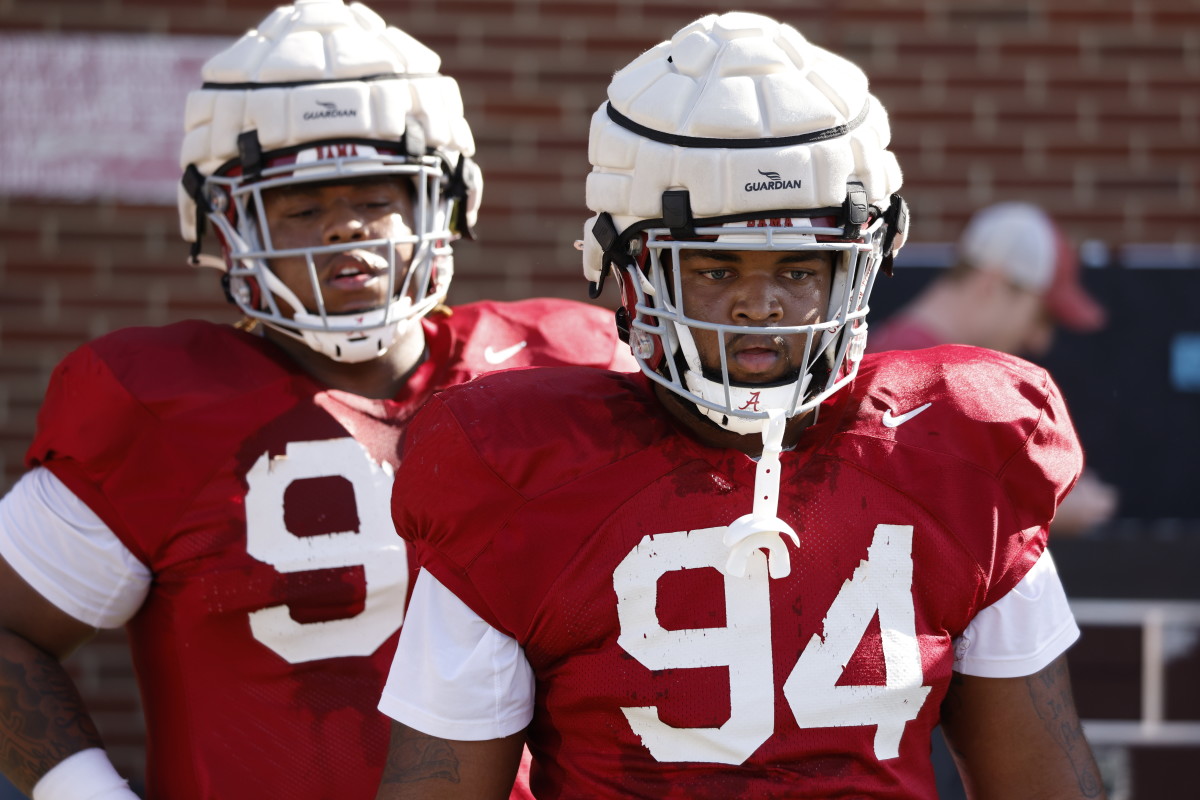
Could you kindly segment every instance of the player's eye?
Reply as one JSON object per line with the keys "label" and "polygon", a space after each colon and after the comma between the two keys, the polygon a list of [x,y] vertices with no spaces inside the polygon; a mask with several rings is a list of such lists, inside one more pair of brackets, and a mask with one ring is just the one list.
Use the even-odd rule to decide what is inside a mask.
{"label": "player's eye", "polygon": [[315,205],[306,205],[294,206],[286,209],[283,216],[288,219],[295,219],[299,220],[308,219],[313,217],[320,213],[319,207]]}

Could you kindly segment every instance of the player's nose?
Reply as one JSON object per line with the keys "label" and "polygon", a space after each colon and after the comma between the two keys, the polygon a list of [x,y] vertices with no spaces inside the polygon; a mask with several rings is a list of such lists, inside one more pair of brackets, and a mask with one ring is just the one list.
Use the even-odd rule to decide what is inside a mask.
{"label": "player's nose", "polygon": [[354,206],[341,200],[332,204],[325,214],[323,230],[323,238],[326,244],[336,244],[351,241],[366,239],[366,223],[362,216]]}
{"label": "player's nose", "polygon": [[780,292],[769,279],[752,277],[740,281],[733,290],[735,294],[732,307],[732,314],[734,321],[740,324],[757,325],[780,322],[784,315],[784,306]]}

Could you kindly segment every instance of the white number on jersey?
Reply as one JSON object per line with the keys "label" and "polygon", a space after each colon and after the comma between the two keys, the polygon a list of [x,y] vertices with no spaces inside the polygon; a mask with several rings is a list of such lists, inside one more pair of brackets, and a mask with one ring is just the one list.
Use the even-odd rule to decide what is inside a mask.
{"label": "white number on jersey", "polygon": [[[824,638],[814,634],[783,685],[784,694],[800,727],[829,727],[878,725],[873,745],[878,759],[896,758],[906,723],[916,717],[932,687],[924,686],[917,638],[912,590],[912,526],[878,524],[866,560],[861,562],[836,596],[824,619]],[[876,613],[879,617],[886,674],[885,686],[840,686],[836,684]]]}
{"label": "white number on jersey", "polygon": [[[645,536],[616,569],[614,576],[620,632],[618,643],[649,670],[723,666],[729,667],[731,717],[716,728],[679,728],[663,723],[655,706],[622,708],[633,730],[657,760],[742,764],[773,733],[775,712],[769,583],[766,558],[760,550],[751,554],[745,578],[723,575],[728,550],[721,542],[725,529],[721,527]],[[814,634],[783,685],[783,694],[800,727],[876,726],[875,755],[882,760],[896,757],[906,722],[915,718],[931,688],[923,685],[912,595],[912,526],[877,525],[867,557],[844,584],[825,616],[822,636]],[[658,580],[669,571],[714,567],[724,576],[726,627],[666,631],[658,621],[656,609]],[[887,682],[884,686],[837,686],[839,678],[878,612]]]}
{"label": "white number on jersey", "polygon": [[613,575],[620,629],[618,643],[649,669],[728,666],[731,716],[721,727],[677,729],[661,721],[655,706],[622,708],[634,731],[658,761],[699,761],[732,764],[741,764],[772,734],[774,725],[770,611],[766,558],[761,550],[751,552],[745,578],[724,575],[726,628],[664,630],[656,616],[657,579],[669,571],[712,567],[722,570],[730,551],[722,542],[724,527],[646,536],[620,564]]}
{"label": "white number on jersey", "polygon": [[[366,578],[366,599],[362,612],[350,618],[300,624],[292,618],[286,605],[271,606],[249,614],[253,636],[291,664],[338,657],[370,655],[401,626],[408,581],[408,565],[404,544],[396,532],[390,516],[390,499],[393,476],[390,465],[377,465],[362,446],[351,437],[330,440],[288,443],[285,456],[273,458],[264,453],[247,474],[248,491],[245,500],[247,527],[247,549],[250,555],[284,573],[362,566]],[[293,481],[338,475],[352,484],[360,530],[309,536],[296,536],[285,527],[284,494]]]}

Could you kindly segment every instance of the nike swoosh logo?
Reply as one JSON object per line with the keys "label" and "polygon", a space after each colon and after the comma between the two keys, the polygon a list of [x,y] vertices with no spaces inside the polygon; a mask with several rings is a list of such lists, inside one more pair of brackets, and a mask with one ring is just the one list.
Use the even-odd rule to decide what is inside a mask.
{"label": "nike swoosh logo", "polygon": [[927,403],[898,416],[893,416],[891,409],[885,410],[882,418],[882,422],[885,427],[894,428],[910,420],[930,407],[932,403],[927,401]]}
{"label": "nike swoosh logo", "polygon": [[527,346],[527,342],[523,340],[511,346],[500,350],[496,350],[490,345],[485,348],[484,353],[484,358],[489,364],[496,365],[500,364],[510,359]]}

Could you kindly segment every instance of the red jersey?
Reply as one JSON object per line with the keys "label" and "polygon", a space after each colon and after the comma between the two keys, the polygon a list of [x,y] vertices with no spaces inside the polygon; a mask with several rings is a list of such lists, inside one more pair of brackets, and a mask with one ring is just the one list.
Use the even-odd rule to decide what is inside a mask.
{"label": "red jersey", "polygon": [[769,577],[764,551],[754,551],[746,578],[725,574],[724,527],[752,509],[756,462],[736,451],[707,448],[680,431],[659,404],[646,377],[566,368],[504,372],[438,395],[413,423],[392,498],[397,530],[416,544],[422,564],[491,625],[517,639],[536,675],[535,710],[529,733],[534,795],[558,798],[936,798],[929,741],[952,672],[952,641],[976,614],[1014,588],[1045,548],[1048,523],[1082,467],[1081,453],[1063,401],[1047,373],[1019,359],[966,346],[867,357],[854,383],[828,400],[795,449],[783,453],[778,515],[799,535],[787,577]]}
{"label": "red jersey", "polygon": [[578,303],[539,299],[516,303],[477,303],[423,320],[429,353],[396,399],[372,400],[319,385],[267,340],[231,328],[193,320],[165,327],[123,330],[91,342],[65,358],[52,378],[27,461],[47,467],[95,511],[154,575],[150,595],[128,626],[148,727],[148,791],[152,798],[288,799],[374,798],[385,761],[390,721],[375,709],[391,663],[414,566],[387,513],[399,440],[416,409],[436,391],[498,368],[537,364],[635,368],[626,347],[617,341],[610,312]]}

